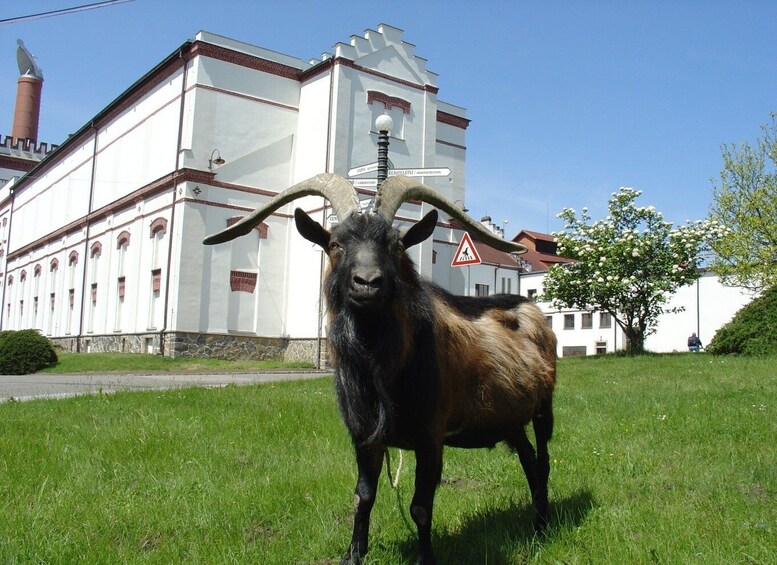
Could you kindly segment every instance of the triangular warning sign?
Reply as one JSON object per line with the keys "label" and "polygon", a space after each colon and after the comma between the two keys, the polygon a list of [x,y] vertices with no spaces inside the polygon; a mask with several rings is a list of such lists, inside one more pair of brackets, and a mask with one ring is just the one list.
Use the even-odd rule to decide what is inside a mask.
{"label": "triangular warning sign", "polygon": [[451,266],[454,267],[479,264],[481,263],[481,259],[468,233],[464,232],[463,237],[454,256]]}

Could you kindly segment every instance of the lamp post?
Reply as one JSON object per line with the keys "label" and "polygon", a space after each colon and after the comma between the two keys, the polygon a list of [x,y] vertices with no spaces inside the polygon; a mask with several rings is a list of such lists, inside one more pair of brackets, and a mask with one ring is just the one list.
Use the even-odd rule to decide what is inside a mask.
{"label": "lamp post", "polygon": [[388,176],[388,161],[389,133],[394,125],[390,115],[384,114],[377,117],[375,123],[375,127],[379,133],[378,138],[378,152],[377,185],[377,189],[379,189]]}

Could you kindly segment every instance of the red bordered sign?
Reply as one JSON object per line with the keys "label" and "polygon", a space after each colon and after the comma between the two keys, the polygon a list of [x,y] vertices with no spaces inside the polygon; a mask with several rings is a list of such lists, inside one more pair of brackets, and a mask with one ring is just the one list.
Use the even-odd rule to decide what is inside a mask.
{"label": "red bordered sign", "polygon": [[481,259],[468,233],[464,232],[463,238],[459,244],[451,265],[453,267],[481,264]]}

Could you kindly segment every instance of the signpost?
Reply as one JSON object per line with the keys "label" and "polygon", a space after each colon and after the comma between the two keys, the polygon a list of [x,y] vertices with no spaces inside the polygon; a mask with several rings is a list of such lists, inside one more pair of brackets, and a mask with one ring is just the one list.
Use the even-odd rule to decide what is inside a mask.
{"label": "signpost", "polygon": [[459,267],[463,266],[476,265],[482,262],[480,257],[468,233],[464,232],[462,239],[458,246],[450,267]]}
{"label": "signpost", "polygon": [[390,169],[388,172],[388,176],[401,176],[416,177],[427,176],[436,177],[451,176],[451,169],[446,167],[442,167],[440,168],[410,168]]}
{"label": "signpost", "polygon": [[473,243],[469,234],[464,232],[462,239],[458,246],[450,267],[459,267],[466,266],[467,268],[465,295],[469,297],[470,291],[470,266],[480,264],[481,260],[476,248]]}
{"label": "signpost", "polygon": [[[390,168],[387,173],[388,176],[429,177],[443,177],[451,175],[451,169],[447,167],[438,167],[436,168]],[[348,171],[348,177],[354,177],[377,171],[379,163],[375,162],[358,166],[353,168]],[[357,179],[349,178],[349,182],[356,188],[367,188],[377,186],[377,179]]]}

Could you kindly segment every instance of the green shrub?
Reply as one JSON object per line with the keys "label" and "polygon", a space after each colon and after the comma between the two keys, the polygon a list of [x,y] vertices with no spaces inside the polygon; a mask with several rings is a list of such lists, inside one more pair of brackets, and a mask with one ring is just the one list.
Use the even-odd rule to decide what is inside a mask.
{"label": "green shrub", "polygon": [[39,370],[57,362],[58,358],[49,340],[40,334],[37,330],[29,329],[25,330],[0,332],[0,374],[13,374],[17,375],[33,373]]}
{"label": "green shrub", "polygon": [[708,345],[707,351],[716,354],[732,354],[757,355],[777,353],[777,287],[773,287],[739,311],[730,322],[720,328]]}

